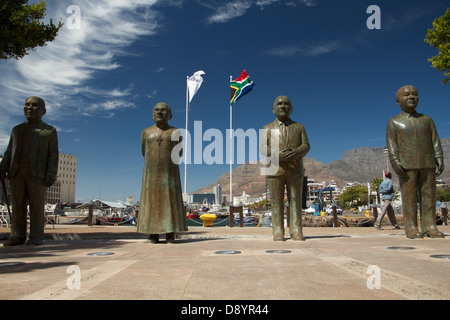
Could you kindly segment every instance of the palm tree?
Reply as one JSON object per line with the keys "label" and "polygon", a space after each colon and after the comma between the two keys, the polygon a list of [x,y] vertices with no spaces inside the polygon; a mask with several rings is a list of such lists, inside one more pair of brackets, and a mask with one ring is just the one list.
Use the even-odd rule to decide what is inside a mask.
{"label": "palm tree", "polygon": [[371,188],[376,190],[377,194],[377,203],[381,203],[381,201],[379,191],[379,187],[383,180],[382,178],[374,178],[371,182]]}

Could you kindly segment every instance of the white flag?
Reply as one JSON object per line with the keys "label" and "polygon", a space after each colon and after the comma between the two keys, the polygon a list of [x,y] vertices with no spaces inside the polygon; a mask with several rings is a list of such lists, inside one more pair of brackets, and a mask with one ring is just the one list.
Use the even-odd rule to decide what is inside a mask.
{"label": "white flag", "polygon": [[202,75],[206,74],[205,73],[204,71],[196,71],[192,76],[187,79],[187,83],[189,91],[189,102],[191,102],[194,96],[197,92],[201,86],[203,81]]}

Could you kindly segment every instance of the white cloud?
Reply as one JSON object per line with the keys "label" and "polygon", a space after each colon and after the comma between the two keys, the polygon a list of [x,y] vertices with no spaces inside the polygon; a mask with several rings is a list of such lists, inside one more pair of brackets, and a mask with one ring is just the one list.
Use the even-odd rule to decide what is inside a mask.
{"label": "white cloud", "polygon": [[340,50],[342,47],[339,41],[330,41],[330,42],[312,45],[306,46],[296,45],[298,44],[280,47],[272,48],[266,51],[267,54],[273,56],[286,57],[290,57],[300,55],[302,56],[313,57],[335,51]]}
{"label": "white cloud", "polygon": [[146,97],[150,99],[155,99],[157,94],[157,89],[153,89],[151,92],[151,93],[146,94]]}
{"label": "white cloud", "polygon": [[223,1],[217,2],[212,1],[212,2],[199,1],[200,4],[211,9],[216,12],[207,19],[208,23],[225,23],[231,20],[241,16],[245,15],[250,8],[254,6],[259,7],[262,11],[266,7],[276,3],[280,3],[287,6],[297,6],[298,4],[302,4],[309,7],[317,5],[315,0],[292,0],[288,1],[276,0],[234,0],[227,3],[223,4]]}
{"label": "white cloud", "polygon": [[244,15],[251,6],[253,1],[234,0],[234,1],[225,4],[218,7],[214,6],[210,7],[215,9],[215,13],[207,19],[209,23],[224,23],[229,21],[237,17]]}
{"label": "white cloud", "polygon": [[266,6],[268,6],[275,3],[281,3],[285,5],[290,7],[294,7],[300,4],[304,5],[308,7],[315,6],[317,1],[313,0],[292,0],[288,1],[274,0],[256,0],[256,5],[260,7],[262,10]]}
{"label": "white cloud", "polygon": [[257,2],[256,0],[256,5],[260,7],[262,9],[264,9],[264,7],[272,4],[276,2],[279,2],[279,0],[258,0]]}
{"label": "white cloud", "polygon": [[[65,23],[56,39],[45,47],[41,47],[20,60],[10,60],[0,64],[0,87],[2,122],[9,118],[21,115],[23,103],[28,96],[39,95],[46,101],[48,111],[46,117],[53,119],[61,118],[75,111],[79,114],[92,115],[93,112],[105,112],[110,116],[117,110],[133,107],[132,96],[132,86],[126,89],[115,88],[107,90],[87,84],[100,72],[108,72],[121,67],[117,62],[117,57],[127,54],[126,48],[140,37],[154,34],[158,27],[154,6],[158,0],[101,0],[97,1],[79,0],[66,0],[62,1],[51,0],[47,1],[47,17],[56,21],[60,19]],[[69,17],[73,16],[73,12],[67,12],[67,8],[75,4],[80,10],[80,29],[69,29]],[[9,136],[10,121],[7,126],[0,125],[0,146],[5,146]],[[103,103],[92,104],[88,98],[97,98],[102,97]],[[180,4],[176,0],[173,4]]]}
{"label": "white cloud", "polygon": [[299,0],[300,3],[303,4],[308,7],[316,6],[316,1],[314,0]]}

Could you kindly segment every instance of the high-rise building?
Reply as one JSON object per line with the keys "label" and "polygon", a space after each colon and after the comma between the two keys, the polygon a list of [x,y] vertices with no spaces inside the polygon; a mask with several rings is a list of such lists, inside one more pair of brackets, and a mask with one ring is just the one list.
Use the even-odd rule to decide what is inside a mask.
{"label": "high-rise building", "polygon": [[77,166],[77,156],[65,154],[60,153],[59,158],[58,175],[58,179],[61,184],[61,195],[60,199],[61,203],[68,202],[70,203],[75,202],[76,180]]}
{"label": "high-rise building", "polygon": [[51,187],[47,189],[46,198],[46,203],[54,204],[59,202],[60,203],[71,203],[75,202],[76,181],[77,165],[77,156],[59,153],[58,178],[56,182]]}
{"label": "high-rise building", "polygon": [[222,188],[220,184],[217,184],[219,185],[213,187],[213,192],[215,195],[215,204],[220,205],[222,204]]}
{"label": "high-rise building", "polygon": [[[76,181],[77,163],[77,156],[70,155],[59,153],[58,177],[57,180],[51,187],[47,188],[45,202],[48,204],[55,204],[67,202],[71,203],[75,202]],[[0,188],[1,194],[0,198],[0,202],[5,202],[4,193],[1,187]],[[5,180],[8,196],[10,199],[10,191],[9,184],[7,180]],[[0,162],[2,157],[0,156]]]}

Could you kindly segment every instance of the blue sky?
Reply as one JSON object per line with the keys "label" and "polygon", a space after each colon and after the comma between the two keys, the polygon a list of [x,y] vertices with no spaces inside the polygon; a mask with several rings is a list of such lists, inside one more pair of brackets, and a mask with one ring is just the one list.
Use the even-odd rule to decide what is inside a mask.
{"label": "blue sky", "polygon": [[[27,96],[38,95],[46,100],[48,110],[43,120],[58,128],[60,152],[78,156],[76,200],[85,201],[99,197],[105,200],[123,200],[130,195],[139,200],[143,160],[140,149],[140,134],[143,129],[152,125],[151,110],[156,103],[163,101],[171,106],[174,115],[170,124],[179,128],[185,128],[186,78],[199,70],[205,71],[204,82],[191,104],[188,129],[192,130],[194,121],[202,121],[203,130],[214,128],[225,132],[229,127],[229,78],[237,78],[245,68],[256,84],[255,90],[237,102],[233,109],[233,129],[260,129],[275,118],[270,109],[274,100],[278,95],[287,95],[293,103],[294,111],[291,118],[305,126],[311,143],[311,150],[307,156],[325,163],[340,159],[344,151],[362,146],[377,147],[385,145],[385,126],[388,119],[399,112],[394,93],[403,85],[412,84],[418,88],[420,96],[418,111],[434,117],[440,138],[450,137],[450,121],[448,114],[450,87],[441,83],[443,75],[431,67],[427,59],[438,52],[423,41],[435,18],[444,14],[449,1],[439,0],[424,1],[298,0],[162,0],[102,0],[96,1],[76,0],[64,1],[48,0],[48,18],[59,19],[66,23],[55,41],[20,60],[0,62],[0,111],[0,151],[5,149],[13,126],[24,121],[22,106]],[[191,192],[212,183],[229,169],[229,165],[192,165],[188,166],[187,192]],[[368,30],[366,23],[370,15],[366,11],[371,4],[381,8],[381,29]],[[80,28],[71,30],[73,11],[66,12],[72,4],[80,9]],[[182,180],[185,166],[180,166]]]}

